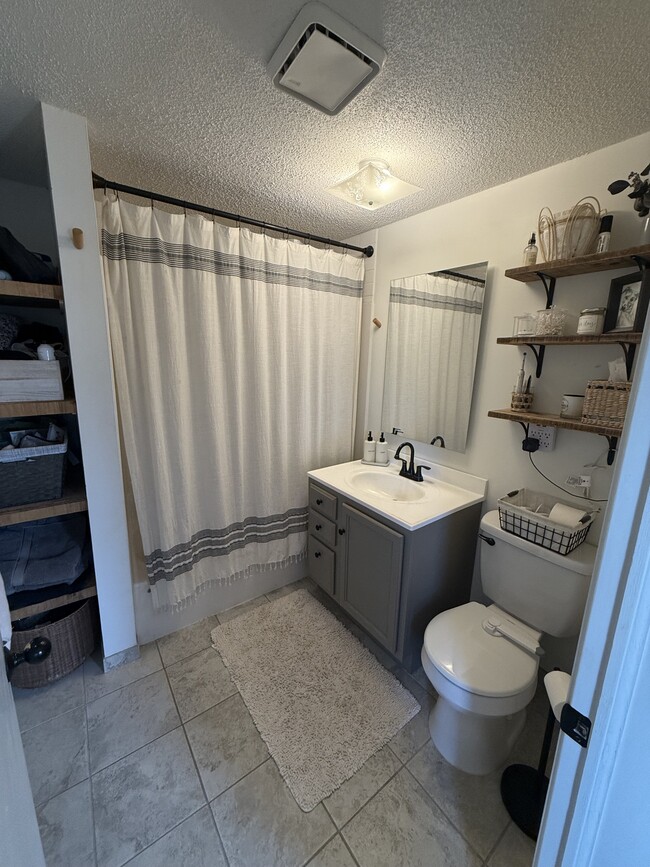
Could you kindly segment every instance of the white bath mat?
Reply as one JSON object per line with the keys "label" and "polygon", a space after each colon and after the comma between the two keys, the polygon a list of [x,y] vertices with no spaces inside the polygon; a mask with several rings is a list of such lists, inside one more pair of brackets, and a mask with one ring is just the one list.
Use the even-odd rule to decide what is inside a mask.
{"label": "white bath mat", "polygon": [[212,633],[213,646],[219,651],[272,756],[300,807],[308,812],[355,773],[372,755],[389,741],[420,709],[418,702],[333,615],[306,590],[300,590],[257,608],[216,628]]}

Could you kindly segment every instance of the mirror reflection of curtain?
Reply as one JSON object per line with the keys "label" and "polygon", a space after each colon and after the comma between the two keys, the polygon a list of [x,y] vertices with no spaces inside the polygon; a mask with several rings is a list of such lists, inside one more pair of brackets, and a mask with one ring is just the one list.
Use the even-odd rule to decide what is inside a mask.
{"label": "mirror reflection of curtain", "polygon": [[450,275],[440,272],[395,280],[391,284],[386,369],[382,418],[385,429],[400,428],[411,438],[428,443],[437,435],[444,437],[446,448],[464,452],[472,394],[475,366],[484,296],[484,282],[467,277]]}

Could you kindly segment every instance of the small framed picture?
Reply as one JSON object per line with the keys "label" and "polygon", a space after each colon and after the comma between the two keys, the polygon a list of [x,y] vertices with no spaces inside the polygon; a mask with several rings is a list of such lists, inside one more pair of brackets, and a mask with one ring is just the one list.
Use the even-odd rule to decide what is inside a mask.
{"label": "small framed picture", "polygon": [[611,281],[604,327],[604,332],[642,332],[650,298],[650,281],[647,271],[637,272],[617,278]]}

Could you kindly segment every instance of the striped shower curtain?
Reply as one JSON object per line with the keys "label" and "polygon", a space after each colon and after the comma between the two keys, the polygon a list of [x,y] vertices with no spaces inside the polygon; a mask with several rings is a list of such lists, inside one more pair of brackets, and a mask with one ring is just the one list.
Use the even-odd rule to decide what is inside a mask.
{"label": "striped shower curtain", "polygon": [[352,453],[364,260],[350,254],[314,248],[293,240],[279,240],[244,229],[224,227],[197,214],[178,215],[105,197],[98,207],[111,337],[121,425],[154,604],[159,609],[178,609],[192,602],[203,589],[295,562],[305,556],[307,515],[307,470],[351,459]]}
{"label": "striped shower curtain", "polygon": [[427,443],[440,434],[447,448],[461,452],[465,449],[485,288],[484,281],[439,272],[391,281],[385,382],[381,424],[387,431],[397,426],[411,438]]}

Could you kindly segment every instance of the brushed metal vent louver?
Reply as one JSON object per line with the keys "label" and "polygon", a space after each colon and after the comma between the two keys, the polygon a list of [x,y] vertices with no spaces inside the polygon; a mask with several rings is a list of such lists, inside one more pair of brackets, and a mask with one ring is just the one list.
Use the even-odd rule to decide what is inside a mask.
{"label": "brushed metal vent louver", "polygon": [[276,87],[328,114],[335,115],[357,95],[379,72],[385,59],[385,51],[375,42],[322,3],[310,1],[299,13],[269,62],[267,70]]}

